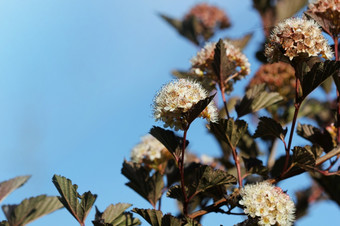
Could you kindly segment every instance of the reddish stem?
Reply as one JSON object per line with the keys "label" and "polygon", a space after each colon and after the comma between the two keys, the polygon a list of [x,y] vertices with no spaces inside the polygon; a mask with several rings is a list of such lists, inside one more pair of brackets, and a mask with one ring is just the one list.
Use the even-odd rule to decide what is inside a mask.
{"label": "reddish stem", "polygon": [[334,41],[335,55],[335,60],[338,61],[339,61],[338,50],[338,46],[339,42],[338,44],[338,38],[336,37],[332,37]]}
{"label": "reddish stem", "polygon": [[233,158],[234,159],[237,170],[237,174],[238,178],[239,188],[243,187],[242,186],[242,178],[240,165],[238,156],[236,150],[236,148],[232,148],[232,152]]}
{"label": "reddish stem", "polygon": [[181,158],[178,165],[179,165],[180,176],[181,182],[181,186],[184,200],[183,201],[183,213],[186,217],[188,214],[188,200],[187,195],[185,190],[184,177],[184,157],[186,145],[186,139],[187,133],[189,126],[188,127],[184,129],[183,141],[182,152]]}
{"label": "reddish stem", "polygon": [[228,120],[230,117],[229,112],[227,106],[227,102],[225,96],[225,88],[223,83],[220,79],[219,87],[221,92],[222,98],[224,105],[224,107],[226,112],[227,118]]}
{"label": "reddish stem", "polygon": [[293,138],[294,131],[296,123],[299,110],[301,105],[301,101],[299,99],[299,94],[300,80],[297,75],[296,78],[295,97],[295,103],[294,105],[295,109],[292,124],[289,139],[288,143],[288,147],[286,149],[286,156],[283,170],[281,176],[287,170],[289,162],[290,154],[290,150]]}
{"label": "reddish stem", "polygon": [[[337,91],[337,122],[337,144],[339,144],[340,142],[340,95],[338,91],[337,89]],[[332,37],[334,42],[335,56],[335,60],[338,61],[339,61],[338,50],[338,38],[333,36]],[[339,71],[338,73],[340,73]]]}
{"label": "reddish stem", "polygon": [[[242,178],[240,165],[238,156],[236,150],[237,149],[233,147],[232,150],[233,159],[234,159],[237,170],[237,173],[239,185],[240,189],[242,186]],[[219,85],[221,92],[222,97],[225,109],[227,115],[227,119],[231,118],[230,117],[227,106],[227,101],[226,103],[225,94],[224,95],[225,88],[222,79],[220,79]]]}

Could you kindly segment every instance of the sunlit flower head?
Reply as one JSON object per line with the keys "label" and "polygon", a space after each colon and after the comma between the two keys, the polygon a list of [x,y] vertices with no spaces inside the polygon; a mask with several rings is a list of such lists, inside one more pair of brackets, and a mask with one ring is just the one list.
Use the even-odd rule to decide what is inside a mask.
{"label": "sunlit flower head", "polygon": [[273,62],[282,61],[286,56],[290,61],[294,58],[301,57],[308,57],[322,55],[320,56],[326,59],[333,59],[333,54],[329,45],[328,44],[326,39],[322,35],[320,27],[312,20],[308,20],[300,18],[290,18],[279,24],[274,28],[265,49],[265,54],[269,62]]}
{"label": "sunlit flower head", "polygon": [[[208,72],[212,70],[212,63],[214,59],[214,51],[216,44],[216,42],[208,42],[191,60],[192,68],[201,69],[202,72]],[[247,57],[242,53],[240,49],[236,47],[232,44],[226,40],[223,41],[223,42],[226,49],[226,55],[229,60],[230,61],[234,63],[236,67],[236,71],[240,73],[240,75],[246,75],[250,73],[250,64],[248,61]]]}
{"label": "sunlit flower head", "polygon": [[[184,79],[178,79],[163,86],[161,90],[157,94],[154,100],[153,109],[154,107],[154,116],[156,121],[160,120],[164,122],[164,126],[173,128],[176,130],[184,130],[188,125],[184,113],[188,112],[192,107],[200,101],[208,97],[207,91],[198,83],[190,80]],[[217,109],[213,102],[208,103],[210,104],[202,111],[202,113],[198,116],[206,119],[211,122],[216,122],[218,119],[218,114]]]}
{"label": "sunlit flower head", "polygon": [[328,32],[332,33],[335,37],[339,36],[340,28],[340,1],[338,0],[315,0],[317,1],[310,2],[307,12],[315,14],[316,16],[320,18],[323,23],[327,22],[327,29],[329,30]]}
{"label": "sunlit flower head", "polygon": [[258,225],[275,225],[275,224],[288,226],[293,224],[295,217],[294,215],[295,211],[295,206],[293,202],[287,194],[283,192],[281,188],[273,186],[269,183],[265,182],[244,186],[240,191],[240,194],[242,198],[239,202],[244,208],[244,212],[253,218],[258,217],[259,219]]}
{"label": "sunlit flower head", "polygon": [[133,148],[131,152],[131,159],[133,162],[140,163],[147,163],[160,162],[160,160],[166,160],[170,158],[171,158],[171,154],[169,152],[164,146],[164,145],[151,135],[146,135],[141,138],[141,142],[134,147]]}
{"label": "sunlit flower head", "polygon": [[[233,83],[242,78],[250,73],[250,64],[246,56],[242,53],[240,49],[236,47],[229,42],[225,40],[223,42],[226,49],[226,55],[229,61],[230,65],[224,65],[230,69],[230,73],[225,75],[222,80],[226,89],[225,91],[228,93],[233,89],[232,87]],[[199,80],[205,82],[205,84],[210,84],[214,85],[220,80],[215,74],[213,66],[216,42],[208,42],[191,60],[192,67],[192,71]]]}
{"label": "sunlit flower head", "polygon": [[185,17],[185,19],[190,19],[188,18],[194,17],[199,20],[199,21],[204,27],[209,29],[213,29],[216,27],[222,28],[226,28],[230,26],[230,22],[229,19],[223,10],[222,10],[217,7],[209,5],[205,3],[200,3],[193,7]]}

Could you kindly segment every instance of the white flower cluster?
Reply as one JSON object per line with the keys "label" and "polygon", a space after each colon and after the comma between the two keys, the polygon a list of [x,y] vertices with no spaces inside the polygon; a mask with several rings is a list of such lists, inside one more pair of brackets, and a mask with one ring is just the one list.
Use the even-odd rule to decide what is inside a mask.
{"label": "white flower cluster", "polygon": [[[211,63],[213,62],[214,58],[214,51],[216,44],[215,42],[208,42],[197,54],[196,56],[195,56],[190,60],[192,65],[193,69],[198,69],[198,68],[202,71],[211,70]],[[228,59],[232,62],[239,68],[238,71],[241,75],[246,75],[250,73],[250,64],[248,61],[247,57],[236,47],[229,42],[225,40],[223,42],[226,49],[226,55]]]}
{"label": "white flower cluster", "polygon": [[253,218],[259,217],[258,225],[266,225],[266,226],[278,224],[278,225],[287,226],[292,225],[294,218],[295,206],[293,202],[287,194],[283,192],[281,188],[273,186],[272,184],[266,182],[256,183],[258,184],[246,185],[240,192],[242,199],[238,202],[245,207],[244,212]]}
{"label": "white flower cluster", "polygon": [[291,60],[295,57],[304,57],[317,56],[320,54],[323,58],[328,59],[332,59],[333,55],[332,51],[326,40],[323,36],[320,28],[313,20],[309,20],[300,18],[290,18],[279,24],[274,28],[272,33],[269,38],[269,41],[266,46],[265,54],[269,62],[275,62],[281,59],[279,57],[282,47],[283,51],[282,53]]}
{"label": "white flower cluster", "polygon": [[147,160],[152,162],[158,159],[162,159],[162,154],[163,152],[167,152],[167,150],[162,143],[161,143],[155,138],[151,135],[146,135],[141,138],[142,142],[138,144],[132,149],[131,154],[131,159],[133,162],[140,163],[144,161],[142,160]]}
{"label": "white flower cluster", "polygon": [[[165,127],[170,127],[176,130],[184,130],[187,125],[186,117],[184,117],[184,113],[188,112],[195,104],[204,99],[208,97],[208,93],[199,83],[185,79],[179,79],[174,81],[167,84],[159,91],[154,100],[154,116],[156,121],[160,120],[164,122]],[[215,122],[218,120],[218,114],[216,106],[211,101],[209,104],[202,112],[199,116],[208,120],[208,121]]]}

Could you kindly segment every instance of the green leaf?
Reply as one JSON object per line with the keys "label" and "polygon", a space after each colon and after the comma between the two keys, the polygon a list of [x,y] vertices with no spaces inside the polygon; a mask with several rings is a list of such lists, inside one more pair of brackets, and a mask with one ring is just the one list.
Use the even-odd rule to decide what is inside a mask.
{"label": "green leaf", "polygon": [[242,120],[237,120],[235,121],[231,118],[227,119],[221,119],[218,124],[214,123],[210,123],[210,130],[217,136],[228,144],[231,149],[235,149],[239,141],[245,133],[247,130],[247,126],[248,126],[246,122]]}
{"label": "green leaf", "polygon": [[[80,196],[77,191],[78,186],[75,184],[73,185],[71,180],[61,176],[54,175],[52,179],[54,184],[61,196],[59,199],[67,210],[71,213],[80,224],[84,224],[87,216],[89,213],[98,195],[94,195],[89,191],[84,193]],[[80,203],[78,200],[79,197]]]}
{"label": "green leaf", "polygon": [[340,67],[340,62],[338,61],[326,61],[324,62],[319,62],[315,63],[310,71],[304,75],[303,76],[301,83],[302,90],[301,101],[307,97],[311,92],[325,81],[328,77],[336,75]]}
{"label": "green leaf", "polygon": [[180,219],[173,216],[169,214],[167,214],[163,216],[162,221],[162,226],[176,226],[183,225],[184,222]]}
{"label": "green leaf", "polygon": [[[174,132],[170,130],[166,130],[160,127],[154,126],[150,131],[149,133],[153,136],[165,146],[171,153],[174,157],[175,159],[179,159],[181,155],[181,150],[183,142],[183,138],[178,136],[176,136]],[[190,141],[186,140],[186,146],[188,146],[189,142]]]}
{"label": "green leaf", "polygon": [[2,208],[5,215],[10,225],[13,226],[25,225],[39,218],[63,207],[57,197],[49,197],[45,195],[41,195],[36,197],[32,197],[28,199],[23,200],[19,205],[3,205]]}
{"label": "green leaf", "polygon": [[7,222],[9,221],[1,221],[0,224],[0,226],[12,226]]}
{"label": "green leaf", "polygon": [[333,83],[333,79],[330,77],[328,77],[321,85],[321,87],[326,94],[329,94],[331,92]]}
{"label": "green leaf", "polygon": [[124,211],[133,205],[124,203],[119,203],[114,205],[112,204],[107,207],[103,213],[101,213],[96,207],[96,216],[94,221],[92,221],[95,226],[125,226],[140,225],[141,223],[138,218],[133,218],[131,213],[126,212]]}
{"label": "green leaf", "polygon": [[162,226],[162,221],[163,213],[160,211],[152,209],[141,209],[135,208],[131,211],[138,214],[146,220],[150,225],[155,226]]}
{"label": "green leaf", "polygon": [[326,153],[330,151],[334,148],[335,148],[336,144],[333,143],[333,140],[331,136],[328,132],[327,130],[323,131],[323,132],[319,129],[311,125],[303,124],[298,123],[297,128],[297,134],[304,138],[308,140],[314,144],[316,144],[323,148]]}
{"label": "green leaf", "polygon": [[317,181],[323,188],[325,192],[329,195],[330,199],[331,199],[334,201],[340,206],[340,177],[337,175],[327,176],[317,173],[319,174],[312,174],[313,179]]}
{"label": "green leaf", "polygon": [[27,180],[32,176],[20,176],[0,183],[0,203],[12,192],[16,189],[20,187],[27,182]]}
{"label": "green leaf", "polygon": [[190,218],[186,218],[186,222],[187,221],[184,225],[183,223],[183,226],[200,226],[202,225],[195,220]]}
{"label": "green leaf", "polygon": [[330,102],[326,100],[323,102],[314,98],[308,98],[302,103],[298,116],[299,117],[307,117],[311,119],[316,121],[320,126],[323,126],[325,122],[329,122],[334,120],[333,116],[334,114],[332,109],[331,102]]}
{"label": "green leaf", "polygon": [[179,32],[181,32],[182,28],[182,21],[180,20],[169,17],[163,14],[159,14],[159,16],[165,20],[169,24]]}
{"label": "green leaf", "polygon": [[339,93],[340,91],[340,73],[338,68],[338,72],[333,74],[332,76],[335,84],[338,91]]}
{"label": "green leaf", "polygon": [[260,117],[259,119],[260,121],[258,125],[254,135],[253,136],[254,138],[261,137],[272,136],[278,138],[283,141],[287,132],[287,128],[285,129],[283,129],[281,124],[275,121],[274,119],[266,117]]}
{"label": "green leaf", "polygon": [[255,112],[263,108],[265,108],[282,100],[284,98],[277,93],[275,92],[269,92],[265,91],[265,84],[260,84],[255,86],[248,90],[247,90],[246,94],[242,99],[235,107],[237,113],[239,118],[247,114]]}
{"label": "green leaf", "polygon": [[162,194],[162,190],[164,187],[164,183],[162,175],[158,172],[155,172],[150,178],[149,172],[138,164],[130,162],[124,161],[122,170],[121,171],[123,175],[129,179],[129,182],[125,184],[135,191],[148,201],[155,208],[157,201],[161,198]]}
{"label": "green leaf", "polygon": [[265,180],[266,178],[267,180],[268,176],[269,171],[267,167],[263,166],[263,165],[262,161],[256,158],[248,158],[242,157],[243,161],[244,161],[245,167],[247,171],[248,172],[253,174],[257,174],[263,176]]}
{"label": "green leaf", "polygon": [[199,226],[201,225],[194,220],[192,219],[187,219],[186,222],[169,214],[167,214],[163,216],[163,214],[161,211],[152,209],[142,209],[134,208],[132,211],[138,214],[144,218],[151,226]]}
{"label": "green leaf", "polygon": [[304,169],[309,169],[315,166],[316,155],[317,154],[313,153],[313,149],[309,146],[303,147],[299,147],[295,146],[293,149],[292,161],[293,165],[294,163],[298,165],[300,167]]}
{"label": "green leaf", "polygon": [[307,189],[300,190],[296,192],[295,191],[296,201],[296,211],[295,215],[296,219],[298,219],[308,214],[309,202],[310,197],[312,194],[312,187],[308,187]]}
{"label": "green leaf", "polygon": [[[281,156],[275,160],[274,166],[271,169],[270,173],[272,178],[278,177],[282,172],[285,162],[286,157],[287,156],[283,155]],[[289,166],[291,162],[291,157],[290,160],[289,158]],[[296,166],[295,168],[297,168]]]}
{"label": "green leaf", "polygon": [[249,218],[235,225],[236,226],[258,226],[259,219],[257,218]]}
{"label": "green leaf", "polygon": [[308,0],[293,0],[295,1],[287,0],[279,0],[281,1],[277,1],[276,8],[276,23],[280,22],[285,19],[293,16],[294,15],[308,3]]}
{"label": "green leaf", "polygon": [[[192,163],[189,166],[185,168],[185,179],[184,177],[186,191],[188,197],[192,196],[193,197],[199,194],[216,187],[223,185],[229,185],[236,184],[237,180],[234,176],[222,170],[215,169],[210,166]],[[167,197],[174,198],[180,201],[183,201],[183,194],[182,189],[179,185],[175,185],[170,188],[167,193]]]}
{"label": "green leaf", "polygon": [[253,35],[253,33],[248,33],[250,34],[247,34],[241,38],[237,39],[227,39],[229,43],[230,42],[233,45],[241,50],[246,47],[246,46],[252,37]]}
{"label": "green leaf", "polygon": [[213,67],[215,74],[220,81],[227,77],[227,76],[232,75],[236,67],[234,63],[230,61],[229,60],[226,54],[226,50],[227,51],[225,47],[224,42],[222,39],[219,39],[219,40],[216,44],[214,52],[214,56]]}
{"label": "green leaf", "polygon": [[177,199],[177,200],[182,202],[184,199],[182,190],[180,185],[175,185],[171,187],[170,187],[167,192],[166,195],[167,197]]}
{"label": "green leaf", "polygon": [[197,38],[201,32],[202,29],[200,25],[195,17],[188,18],[188,19],[183,21],[172,18],[167,16],[163,14],[159,14],[166,22],[174,28],[175,28],[178,33],[189,40],[190,41],[197,45],[199,45],[199,42]]}
{"label": "green leaf", "polygon": [[236,184],[237,182],[236,178],[232,175],[222,170],[212,168],[211,166],[203,165],[202,165],[198,168],[196,168],[195,173],[194,181],[188,185],[191,185],[189,186],[195,188],[195,193],[198,193],[206,191],[208,189],[221,185],[227,185]]}
{"label": "green leaf", "polygon": [[240,153],[242,153],[244,155],[249,156],[254,158],[260,154],[260,151],[258,146],[253,137],[250,134],[248,129],[243,135],[239,141],[238,146]]}

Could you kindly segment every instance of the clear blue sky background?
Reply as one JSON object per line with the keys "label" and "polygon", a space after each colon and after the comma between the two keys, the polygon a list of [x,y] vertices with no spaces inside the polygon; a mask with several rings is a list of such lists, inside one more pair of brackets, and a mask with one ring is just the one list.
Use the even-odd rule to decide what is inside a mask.
{"label": "clear blue sky background", "polygon": [[[190,58],[198,51],[193,45],[181,37],[156,15],[160,12],[179,18],[198,1],[188,0],[155,1],[149,0],[135,1],[99,0],[95,1],[85,0],[28,0],[0,0],[0,107],[0,182],[21,175],[33,175],[29,182],[9,196],[2,204],[16,204],[25,198],[42,194],[59,195],[51,181],[53,174],[59,174],[69,178],[79,186],[79,192],[91,191],[99,196],[95,204],[102,211],[111,203],[125,202],[134,204],[134,207],[151,208],[149,204],[125,185],[126,179],[120,174],[123,158],[129,158],[131,148],[139,142],[140,136],[145,135],[154,123],[150,106],[157,90],[165,83],[172,79],[170,71],[174,69],[188,69]],[[226,10],[232,21],[233,27],[222,36],[239,37],[249,32],[254,32],[255,36],[245,51],[252,64],[252,72],[256,71],[258,66],[253,55],[261,41],[262,34],[260,18],[252,8],[250,0],[230,1],[209,1]],[[297,225],[332,225],[340,220],[339,208],[332,201],[326,201],[313,206],[309,215],[298,222]],[[207,134],[201,120],[194,124],[189,133],[190,149],[199,154],[205,153],[214,156],[219,156],[219,151],[212,137]],[[78,225],[66,208],[31,223],[35,226],[52,225]],[[217,214],[211,214],[203,219],[203,225],[231,225],[241,221],[243,217],[236,217]],[[308,186],[309,180],[306,176],[299,176],[281,184],[284,190],[288,189],[288,194],[294,194],[294,190]],[[164,198],[163,211],[175,213],[175,201]],[[94,215],[94,208],[88,217],[87,225],[91,225]],[[241,82],[237,93],[241,92],[245,83]],[[6,219],[1,212],[0,219]]]}

